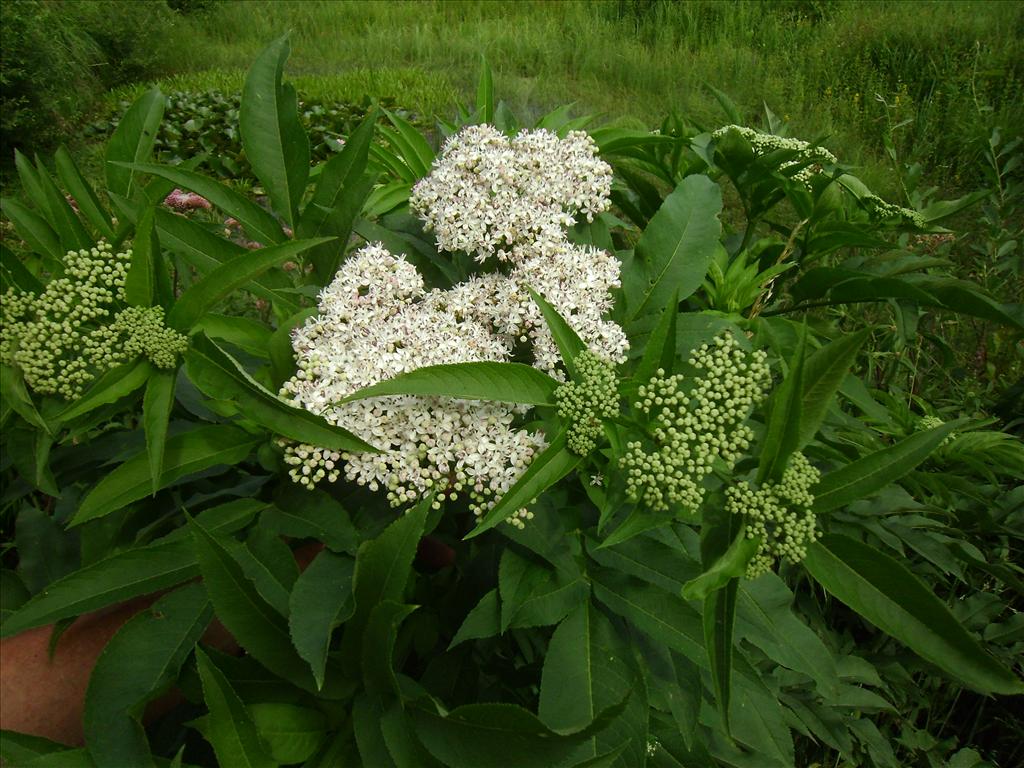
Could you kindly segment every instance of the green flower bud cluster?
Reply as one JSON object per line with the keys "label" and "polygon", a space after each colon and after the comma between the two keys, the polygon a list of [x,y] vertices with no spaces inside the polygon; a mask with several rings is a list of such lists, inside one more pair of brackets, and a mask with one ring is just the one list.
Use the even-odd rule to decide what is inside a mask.
{"label": "green flower bud cluster", "polygon": [[627,492],[632,499],[658,511],[667,511],[674,505],[696,510],[703,501],[705,490],[703,482],[717,460],[731,467],[749,446],[754,434],[744,423],[755,406],[765,399],[771,380],[765,353],[759,350],[747,355],[732,335],[724,334],[695,350],[688,362],[695,373],[689,385],[682,373],[666,377],[663,370],[639,389],[635,408],[651,417],[653,450],[640,441],[629,442],[620,463],[626,473]]}
{"label": "green flower bud cluster", "polygon": [[927,225],[925,218],[920,212],[890,203],[875,195],[868,195],[861,199],[866,205],[872,218],[876,220],[892,219],[897,218],[905,220],[917,228],[924,229]]}
{"label": "green flower bud cluster", "polygon": [[11,287],[3,296],[0,362],[20,368],[28,387],[41,394],[57,395],[69,400],[81,395],[87,385],[101,372],[143,353],[160,367],[173,367],[176,358],[187,346],[187,338],[163,326],[163,308],[130,308],[117,311],[125,298],[124,286],[132,254],[130,250],[115,254],[110,244],[101,241],[93,248],[69,252],[64,259],[64,276],[52,279],[38,296]]}
{"label": "green flower bud cluster", "polygon": [[579,376],[579,381],[572,381],[559,386],[555,393],[559,416],[568,424],[568,448],[578,455],[585,456],[596,447],[597,439],[602,434],[602,420],[619,414],[619,407],[615,369],[613,364],[586,350],[577,357],[575,362]]}
{"label": "green flower bud cluster", "polygon": [[823,165],[834,164],[838,161],[833,154],[823,147],[813,146],[808,142],[800,139],[783,137],[764,133],[745,126],[728,125],[715,130],[712,135],[715,140],[720,139],[730,131],[735,131],[749,142],[755,154],[759,156],[779,150],[795,151],[799,155],[794,159],[781,163],[780,170],[796,165],[811,164],[799,169],[792,177],[808,185],[814,175],[821,172]]}
{"label": "green flower bud cluster", "polygon": [[766,483],[756,492],[746,482],[728,488],[726,492],[726,508],[730,513],[746,516],[746,534],[748,538],[760,537],[761,543],[757,552],[748,565],[745,577],[752,579],[771,570],[776,560],[783,557],[794,563],[801,561],[806,555],[808,545],[821,536],[816,527],[816,517],[812,509],[814,497],[810,490],[820,480],[820,472],[799,452],[790,457],[789,463],[779,483]]}

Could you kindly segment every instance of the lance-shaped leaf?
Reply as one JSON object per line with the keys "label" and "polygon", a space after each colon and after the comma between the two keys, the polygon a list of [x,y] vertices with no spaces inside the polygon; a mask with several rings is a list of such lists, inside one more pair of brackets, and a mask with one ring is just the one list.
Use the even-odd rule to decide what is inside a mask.
{"label": "lance-shaped leaf", "polygon": [[803,564],[810,574],[828,591],[876,626],[906,645],[922,657],[980,693],[1012,695],[1024,693],[1024,683],[986,652],[976,639],[961,625],[947,607],[929,588],[899,562],[872,546],[839,534],[826,534],[821,540],[811,545]]}
{"label": "lance-shaped leaf", "polygon": [[275,768],[279,764],[269,756],[266,745],[262,742],[252,718],[228,679],[201,649],[196,648],[196,659],[209,716],[204,721],[203,734],[213,747],[219,764],[223,766],[236,766],[240,768]]}
{"label": "lance-shaped leaf", "polygon": [[485,57],[481,55],[481,67],[476,96],[476,102],[477,118],[480,123],[493,123],[495,115],[495,106],[493,80],[491,69]]}
{"label": "lance-shaped leaf", "polygon": [[548,447],[537,456],[523,474],[483,517],[475,528],[463,538],[470,539],[498,525],[520,509],[527,506],[542,493],[571,472],[581,462],[581,457],[567,449],[566,433],[564,429],[551,443]]}
{"label": "lance-shaped leaf", "polygon": [[26,388],[21,371],[13,367],[5,365],[0,365],[0,398],[5,406],[10,407],[27,422],[48,434],[52,434],[51,428],[39,413]]}
{"label": "lance-shaped leaf", "polygon": [[533,367],[524,364],[483,361],[429,366],[417,369],[364,388],[344,398],[343,403],[382,395],[411,395],[445,397],[472,400],[500,401],[527,404],[554,405],[554,391],[560,386],[556,380]]}
{"label": "lance-shaped leaf", "polygon": [[69,251],[91,248],[95,243],[66,199],[63,192],[59,190],[42,161],[37,156],[37,178],[45,199],[48,222],[55,228],[64,250]]}
{"label": "lance-shaped leaf", "polygon": [[310,664],[318,689],[323,687],[327,656],[333,630],[353,615],[354,604],[351,599],[354,562],[352,558],[325,550],[320,552],[295,583],[289,599],[289,625],[292,641],[300,656]]}
{"label": "lance-shaped leaf", "polygon": [[827,512],[868,496],[908,473],[923,461],[959,426],[961,422],[949,422],[937,427],[915,433],[891,446],[868,455],[827,474],[812,489],[815,498],[813,508],[817,514]]}
{"label": "lance-shaped leaf", "polygon": [[[200,427],[191,431],[179,434],[166,441],[163,472],[158,485],[162,488],[183,477],[219,465],[232,465],[244,460],[262,439],[231,425],[220,424]],[[153,484],[147,451],[142,451],[126,461],[103,478],[83,500],[69,525],[74,526],[106,515],[126,505],[143,498],[152,492]]]}
{"label": "lance-shaped leaf", "polygon": [[38,295],[45,289],[42,282],[25,266],[20,257],[0,242],[0,280],[5,291],[9,285],[13,285],[26,292]]}
{"label": "lance-shaped leaf", "polygon": [[395,129],[389,137],[389,141],[395,146],[400,147],[406,163],[413,171],[417,179],[424,177],[428,174],[435,158],[435,153],[423,135],[407,121],[395,113],[383,110]]}
{"label": "lance-shaped leaf", "polygon": [[586,345],[580,338],[576,332],[551,304],[531,288],[527,287],[531,296],[540,309],[547,325],[557,345],[564,364],[571,378],[575,378],[577,374],[575,363],[575,359],[579,353],[587,349]]}
{"label": "lance-shaped leaf", "polygon": [[105,170],[108,191],[131,200],[136,187],[136,173],[149,172],[139,168],[131,168],[132,164],[142,163],[151,156],[158,128],[163,117],[166,100],[158,88],[154,88],[138,98],[123,116],[107,145]]}
{"label": "lance-shaped leaf", "polygon": [[756,553],[761,539],[748,537],[743,529],[736,536],[725,552],[706,570],[698,576],[688,581],[682,586],[681,595],[688,600],[704,600],[711,593],[726,586],[730,581],[743,575],[749,562]]}
{"label": "lance-shaped leaf", "polygon": [[201,584],[192,584],[166,595],[148,609],[130,619],[106,645],[90,676],[83,717],[83,728],[89,751],[98,765],[154,765],[140,719],[144,703],[154,698],[176,677],[179,669],[205,630],[212,616],[208,598]]}
{"label": "lance-shaped leaf", "polygon": [[273,207],[294,228],[298,218],[297,209],[309,177],[310,153],[309,141],[298,114],[297,96],[293,85],[282,82],[283,68],[291,50],[287,34],[273,42],[259,54],[249,71],[242,92],[239,123],[242,145],[255,174],[267,191]]}
{"label": "lance-shaped leaf", "polygon": [[[174,586],[198,575],[199,571],[195,555],[190,544],[183,535],[184,528],[176,533],[150,545],[120,552],[84,567],[50,584],[10,616],[0,628],[0,636],[10,636],[34,627],[53,623]],[[198,518],[210,531],[221,533],[230,533],[247,525],[256,514],[269,506],[266,502],[242,498],[201,512]]]}
{"label": "lance-shaped leaf", "polygon": [[62,259],[65,252],[56,233],[44,219],[16,200],[4,197],[0,202],[0,210],[9,218],[17,233],[29,246],[33,252],[52,259],[59,263]]}
{"label": "lance-shaped leaf", "polygon": [[770,401],[768,421],[762,445],[757,477],[759,484],[766,479],[778,479],[782,474],[790,456],[798,446],[802,420],[801,407],[804,391],[803,382],[806,342],[806,329],[804,329],[784,380],[773,394]]}
{"label": "lance-shaped leaf", "polygon": [[417,606],[405,605],[390,600],[385,600],[372,608],[363,637],[361,662],[364,684],[367,691],[372,695],[386,696],[400,694],[399,685],[395,672],[393,659],[398,628],[409,615],[416,610]]}
{"label": "lance-shaped leaf", "polygon": [[676,347],[678,308],[678,292],[674,292],[673,296],[665,308],[659,321],[648,339],[644,348],[643,356],[633,374],[633,378],[638,384],[648,382],[661,368],[667,376],[672,374],[676,355]]}
{"label": "lance-shaped leaf", "polygon": [[186,367],[190,380],[202,391],[214,399],[231,399],[238,405],[246,417],[287,438],[337,451],[377,451],[374,447],[342,428],[331,424],[312,412],[292,406],[264,388],[249,375],[236,360],[203,333],[193,337],[190,349],[186,356]]}
{"label": "lance-shaped leaf", "polygon": [[159,489],[157,484],[163,473],[163,461],[169,420],[174,401],[174,394],[177,377],[175,371],[158,371],[148,379],[143,400],[143,422],[153,490],[154,495]]}
{"label": "lance-shaped leaf", "polygon": [[75,201],[79,210],[92,227],[108,240],[113,240],[115,236],[110,215],[102,205],[94,189],[84,177],[66,148],[61,145],[54,155],[56,171],[59,179]]}
{"label": "lance-shaped leaf", "polygon": [[139,359],[111,369],[99,377],[81,397],[56,414],[55,419],[63,423],[127,396],[144,385],[155,370],[147,359]]}
{"label": "lance-shaped leaf", "polygon": [[291,643],[286,620],[264,600],[225,545],[191,518],[189,524],[196,555],[205,585],[218,617],[239,643],[261,664],[274,673],[309,691],[317,690],[308,666],[298,655]]}
{"label": "lance-shaped leaf", "polygon": [[333,279],[341,260],[355,220],[371,192],[375,179],[373,174],[366,174],[368,155],[377,119],[377,112],[374,108],[349,137],[342,151],[332,157],[324,164],[311,200],[304,208],[296,230],[297,235],[304,238],[324,236],[334,236],[338,241],[316,247],[309,252],[308,259],[313,265],[320,282],[325,285]]}
{"label": "lance-shaped leaf", "polygon": [[160,258],[160,252],[154,224],[155,206],[147,206],[144,213],[138,220],[132,247],[132,256],[124,287],[125,299],[129,305],[143,307],[153,306],[157,293],[157,270],[164,268]]}
{"label": "lance-shaped leaf", "polygon": [[282,229],[273,215],[246,197],[227,186],[198,173],[178,167],[143,163],[134,163],[129,166],[134,171],[159,176],[181,187],[195,192],[241,223],[250,237],[264,244],[278,244],[284,242],[286,238]]}
{"label": "lance-shaped leaf", "polygon": [[823,347],[807,357],[803,372],[803,391],[800,408],[798,448],[806,444],[813,438],[824,419],[828,408],[835,394],[842,384],[862,345],[870,335],[870,328],[859,332],[843,336]]}
{"label": "lance-shaped leaf", "polygon": [[237,289],[248,283],[267,269],[289,259],[318,244],[326,242],[325,238],[299,240],[242,254],[222,264],[189,288],[177,301],[168,316],[168,325],[183,331],[189,330],[220,301]]}
{"label": "lance-shaped leaf", "polygon": [[283,765],[292,765],[302,763],[311,757],[327,736],[327,723],[324,714],[318,710],[282,702],[250,703],[247,708],[255,724],[259,734],[275,761]]}
{"label": "lance-shaped leaf", "polygon": [[698,288],[706,276],[708,265],[718,245],[722,227],[718,217],[722,207],[721,188],[705,175],[692,175],[685,178],[665,200],[648,225],[636,247],[637,269],[626,271],[622,277],[628,317],[635,318],[642,315],[660,312],[675,294],[678,301],[687,298]]}

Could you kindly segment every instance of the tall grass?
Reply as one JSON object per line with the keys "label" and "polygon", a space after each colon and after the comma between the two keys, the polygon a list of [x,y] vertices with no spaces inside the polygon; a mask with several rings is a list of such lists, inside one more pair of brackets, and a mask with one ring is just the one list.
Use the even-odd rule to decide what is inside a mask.
{"label": "tall grass", "polygon": [[560,103],[576,102],[578,111],[600,113],[607,118],[653,125],[670,110],[677,110],[699,123],[718,125],[726,119],[704,84],[709,84],[730,95],[750,122],[760,121],[764,104],[790,121],[795,135],[822,137],[845,161],[868,165],[866,176],[890,161],[884,150],[884,136],[891,134],[898,159],[920,159],[945,186],[965,185],[988,127],[996,123],[1012,128],[1024,125],[1024,4],[1017,2],[825,2],[770,2],[634,0],[481,2],[393,1],[354,2],[223,0],[208,13],[193,17],[194,33],[181,62],[190,69],[244,68],[269,40],[289,29],[293,35],[292,73],[319,76],[353,68],[412,67],[442,74],[468,97],[483,53],[495,72],[496,91],[520,114],[536,115]]}

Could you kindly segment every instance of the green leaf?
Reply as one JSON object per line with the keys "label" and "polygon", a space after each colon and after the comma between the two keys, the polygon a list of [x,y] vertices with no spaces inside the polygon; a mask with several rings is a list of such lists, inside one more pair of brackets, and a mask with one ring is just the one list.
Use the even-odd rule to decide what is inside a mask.
{"label": "green leaf", "polygon": [[643,356],[634,371],[632,378],[638,383],[646,383],[661,369],[669,376],[673,371],[676,355],[677,324],[679,299],[677,290],[664,309],[658,324],[645,344]]}
{"label": "green leaf", "polygon": [[827,534],[811,545],[803,562],[805,568],[824,588],[880,629],[894,637],[922,657],[981,694],[1024,694],[1024,683],[991,656],[958,621],[931,589],[900,563],[874,547],[839,534]]}
{"label": "green leaf", "polygon": [[174,393],[176,382],[176,371],[158,371],[147,380],[143,404],[143,421],[153,494],[159,490],[158,481],[163,475],[163,463],[169,419],[174,402]]}
{"label": "green leaf", "polygon": [[292,641],[300,656],[309,663],[318,688],[322,688],[324,679],[328,651],[333,630],[350,617],[354,611],[352,599],[352,581],[355,562],[352,558],[325,550],[320,552],[296,581],[289,600],[289,628]]}
{"label": "green leaf", "polygon": [[6,291],[7,284],[12,285],[27,293],[38,295],[42,293],[44,289],[42,282],[24,265],[20,257],[0,242],[0,283]]}
{"label": "green leaf", "polygon": [[222,264],[189,288],[176,302],[167,319],[167,324],[182,331],[190,330],[208,312],[219,302],[237,289],[242,287],[269,268],[287,260],[318,244],[327,241],[323,238],[308,240],[300,240],[244,253]]}
{"label": "green leaf", "polygon": [[786,377],[771,397],[765,434],[760,449],[760,457],[756,482],[761,483],[767,479],[778,480],[784,471],[790,457],[798,446],[803,418],[801,408],[804,391],[803,381],[806,349],[806,326],[799,337],[797,348],[790,362]]}
{"label": "green leaf", "polygon": [[596,598],[613,612],[619,614],[660,643],[677,651],[704,669],[709,668],[705,648],[701,616],[680,597],[651,587],[636,579],[601,568],[591,572],[593,593]]}
{"label": "green leaf", "polygon": [[329,159],[324,165],[311,200],[304,208],[296,230],[297,235],[304,238],[327,236],[335,237],[337,241],[312,248],[308,257],[314,268],[321,284],[327,285],[333,279],[344,254],[356,218],[362,209],[375,183],[375,176],[366,172],[369,152],[378,116],[375,108],[349,137],[342,151]]}
{"label": "green leaf", "polygon": [[165,106],[165,98],[158,88],[154,88],[138,98],[122,117],[107,145],[105,161],[107,187],[110,192],[131,199],[135,190],[136,181],[135,173],[144,169],[134,169],[123,165],[142,163],[151,156],[158,128],[163,117]]}
{"label": "green leaf", "polygon": [[622,277],[628,317],[632,318],[660,312],[675,294],[678,301],[686,299],[698,288],[705,277],[709,263],[718,245],[722,227],[718,217],[722,207],[721,191],[718,185],[704,175],[692,175],[685,178],[664,201],[636,245],[637,269],[625,271]]}
{"label": "green leaf", "polygon": [[284,243],[286,239],[283,231],[273,215],[240,193],[227,186],[198,173],[178,167],[143,163],[134,163],[129,167],[134,171],[155,175],[168,180],[178,186],[192,191],[202,196],[222,211],[240,222],[250,237],[265,245]]}
{"label": "green leaf", "polygon": [[266,668],[292,683],[310,691],[317,690],[309,668],[292,647],[286,621],[260,595],[226,547],[193,519],[189,522],[196,555],[207,591],[216,611],[216,615],[241,646]]}
{"label": "green leaf", "polygon": [[254,703],[246,707],[264,744],[266,744],[275,762],[287,765],[300,763],[310,758],[327,736],[327,722],[324,714],[317,710],[286,703]]}
{"label": "green leaf", "polygon": [[132,246],[132,256],[124,287],[125,299],[129,305],[143,307],[153,306],[156,295],[157,270],[163,268],[160,258],[159,243],[156,237],[154,221],[156,207],[148,205],[138,221]]}
{"label": "green leaf", "polygon": [[682,586],[681,593],[682,597],[688,600],[704,600],[713,592],[723,588],[733,579],[744,575],[748,563],[756,553],[760,543],[760,539],[747,537],[745,531],[741,529],[728,548],[710,567],[698,576],[688,581]]}
{"label": "green leaf", "polygon": [[725,586],[710,593],[703,601],[703,620],[705,643],[710,663],[717,707],[726,733],[730,734],[730,721],[728,716],[732,690],[732,640],[738,584],[738,578],[733,578],[727,582]]}
{"label": "green leaf", "polygon": [[[189,541],[182,538],[185,530],[181,529],[178,533],[150,545],[120,552],[78,570],[50,584],[8,618],[0,628],[0,636],[10,636],[34,627],[50,624],[174,586],[198,575],[199,569]],[[197,517],[209,530],[227,533],[243,527],[260,511],[267,507],[267,503],[250,499],[240,499],[204,511]]]}
{"label": "green leaf", "polygon": [[264,513],[261,519],[261,525],[283,535],[299,538],[312,538],[323,543],[331,550],[355,555],[358,544],[358,534],[346,510],[330,494],[318,489],[307,489],[288,482],[275,496],[275,506]]}
{"label": "green leaf", "polygon": [[927,458],[946,438],[954,429],[961,426],[960,422],[948,422],[935,428],[915,433],[893,445],[863,457],[825,475],[812,490],[815,498],[813,509],[818,514],[827,512],[868,496],[908,473]]}
{"label": "green leaf", "polygon": [[[158,484],[160,488],[188,475],[219,465],[233,465],[243,461],[261,440],[236,427],[222,424],[199,427],[193,430],[173,436],[166,442],[163,473]],[[149,465],[148,452],[142,451],[126,461],[103,478],[82,501],[70,524],[74,526],[106,515],[151,493],[154,484]]]}
{"label": "green leaf", "polygon": [[385,600],[373,607],[369,616],[363,638],[361,660],[361,666],[365,689],[372,695],[398,695],[400,690],[393,666],[393,659],[398,627],[418,607],[402,604],[389,600]]}
{"label": "green leaf", "polygon": [[196,652],[197,664],[203,688],[204,697],[210,716],[206,719],[203,734],[213,747],[220,765],[242,768],[276,768],[277,764],[268,754],[251,717],[229,681],[202,650],[197,647]]}
{"label": "green leaf", "polygon": [[537,717],[521,707],[509,704],[473,704],[457,708],[445,716],[421,709],[413,709],[411,713],[417,734],[430,753],[449,768],[549,768],[562,763],[604,723],[598,720],[591,727],[564,735],[548,728]]}
{"label": "green leaf", "polygon": [[249,71],[243,88],[239,116],[239,130],[243,148],[254,172],[268,193],[273,207],[293,229],[298,219],[297,210],[309,177],[310,155],[309,141],[299,116],[296,92],[293,86],[282,82],[283,68],[291,50],[287,34],[273,42],[259,54]]}
{"label": "green leaf", "polygon": [[40,179],[40,172],[26,155],[15,149],[14,160],[19,179],[24,192],[38,211],[46,217],[49,213],[49,201]]}
{"label": "green leaf", "polygon": [[62,247],[66,251],[75,251],[92,247],[95,243],[51,177],[41,160],[37,158],[38,181],[45,199],[48,221],[58,234]]}
{"label": "green leaf", "polygon": [[55,421],[67,422],[107,404],[113,403],[131,394],[144,385],[157,370],[144,358],[120,365],[109,370],[99,377],[81,397],[56,414]]}
{"label": "green leaf", "polygon": [[0,730],[0,759],[5,765],[16,766],[26,765],[34,759],[43,756],[67,752],[71,749],[65,744],[54,742],[38,736],[7,730]]}
{"label": "green leaf", "polygon": [[0,202],[0,210],[9,218],[17,233],[28,245],[33,251],[45,257],[49,257],[57,262],[61,262],[65,254],[57,235],[48,223],[44,219],[16,200],[4,198]]}
{"label": "green leaf", "polygon": [[265,324],[250,318],[206,313],[194,328],[213,339],[221,339],[255,357],[268,358],[272,332]]}
{"label": "green leaf", "polygon": [[429,174],[435,155],[434,151],[421,133],[407,121],[395,113],[385,110],[385,114],[397,131],[397,136],[402,146],[404,159],[413,171],[417,179],[422,178]]}
{"label": "green leaf", "polygon": [[571,472],[581,462],[581,457],[569,451],[566,447],[566,434],[564,429],[533,461],[522,475],[482,518],[473,530],[463,538],[468,540],[496,526],[520,509],[529,505],[542,493]]}
{"label": "green leaf", "polygon": [[351,714],[352,724],[361,760],[359,765],[377,768],[398,768],[391,754],[383,732],[384,707],[380,697],[360,693],[354,701]]}
{"label": "green leaf", "polygon": [[427,515],[433,502],[433,496],[429,496],[391,524],[376,538],[361,545],[357,554],[354,575],[355,614],[346,626],[342,644],[343,655],[350,668],[358,664],[363,641],[363,634],[374,606],[386,601],[401,602],[412,570],[412,564],[425,527]]}
{"label": "green leaf", "polygon": [[51,428],[38,412],[27,390],[20,370],[6,365],[0,365],[0,397],[6,405],[10,407],[29,424],[40,429],[48,434],[52,433]]}
{"label": "green leaf", "polygon": [[191,584],[164,596],[147,610],[137,614],[121,627],[105,647],[90,676],[83,717],[83,727],[90,754],[99,765],[154,765],[140,720],[144,704],[157,696],[176,678],[179,669],[205,630],[212,617],[208,599],[201,585]]}
{"label": "green leaf", "polygon": [[481,55],[481,67],[476,96],[476,104],[477,116],[480,123],[493,123],[495,116],[495,105],[492,72],[485,57]]}
{"label": "green leaf", "polygon": [[830,403],[842,384],[861,347],[870,335],[871,329],[864,329],[856,333],[845,335],[816,351],[807,358],[803,371],[803,390],[800,407],[798,449],[806,444],[813,438],[824,419]]}
{"label": "green leaf", "polygon": [[503,552],[499,567],[499,594],[501,598],[501,618],[500,629],[503,634],[510,626],[519,627],[543,626],[557,623],[588,597],[588,585],[581,573],[554,571],[547,567],[517,554],[515,550],[509,548]]}
{"label": "green leaf", "polygon": [[265,389],[248,374],[237,361],[202,333],[192,337],[191,345],[186,357],[186,369],[190,379],[202,392],[215,399],[231,399],[246,417],[278,434],[303,443],[315,445],[337,451],[374,452],[374,448],[343,428],[333,425],[314,413],[291,405]]}
{"label": "green leaf", "polygon": [[533,367],[524,364],[483,361],[429,366],[417,369],[364,388],[344,398],[342,403],[383,395],[414,395],[546,405],[554,405],[554,392],[559,384],[556,380]]}
{"label": "green leaf", "polygon": [[[165,210],[157,209],[156,222],[161,240],[167,248],[179,254],[190,266],[195,267],[200,274],[208,274],[224,263],[249,252],[245,249],[208,231],[196,222]],[[292,283],[281,271],[269,271],[256,276],[244,289],[259,297],[271,302],[284,313],[293,313],[299,308],[294,294],[285,293],[283,289],[290,289]]]}
{"label": "green leaf", "polygon": [[576,356],[588,348],[576,332],[551,304],[531,288],[526,287],[531,296],[540,309],[556,343],[569,376],[574,379],[577,375],[575,361]]}
{"label": "green leaf", "polygon": [[486,638],[496,636],[501,633],[501,610],[499,602],[497,589],[492,589],[484,595],[467,616],[449,645],[449,650],[459,644],[468,640]]}
{"label": "green leaf", "polygon": [[55,153],[55,167],[59,179],[75,201],[79,210],[92,227],[108,240],[116,239],[110,215],[102,205],[94,189],[81,173],[67,149],[62,145]]}

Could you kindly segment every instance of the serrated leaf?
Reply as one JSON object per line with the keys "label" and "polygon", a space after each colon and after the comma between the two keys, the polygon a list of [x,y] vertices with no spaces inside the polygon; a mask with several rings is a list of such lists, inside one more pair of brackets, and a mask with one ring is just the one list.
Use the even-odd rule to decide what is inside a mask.
{"label": "serrated leaf", "polygon": [[327,736],[327,722],[324,714],[317,710],[287,703],[250,703],[247,709],[258,733],[274,761],[281,764],[290,765],[302,762],[310,758]]}
{"label": "serrated leaf", "polygon": [[165,97],[156,87],[139,97],[125,113],[107,144],[105,171],[108,191],[131,200],[136,187],[136,170],[122,164],[141,163],[151,156],[157,133],[165,108]]}
{"label": "serrated leaf", "polygon": [[530,295],[539,308],[559,350],[563,362],[570,377],[574,379],[577,375],[575,360],[578,354],[587,349],[586,344],[582,341],[577,333],[549,302],[531,288],[527,287]]}
{"label": "serrated leaf", "polygon": [[661,312],[674,294],[679,301],[687,298],[698,288],[705,277],[709,262],[717,247],[721,231],[718,215],[722,208],[721,191],[718,185],[704,175],[692,175],[685,178],[666,199],[647,227],[636,247],[637,269],[625,271],[622,277],[628,317],[633,318],[646,314]]}
{"label": "serrated leaf", "polygon": [[290,52],[288,33],[273,42],[258,55],[248,72],[243,89],[239,114],[239,129],[243,148],[255,174],[267,191],[274,209],[280,213],[288,224],[294,227],[298,219],[297,210],[309,177],[310,153],[309,141],[299,116],[296,92],[293,86],[282,83],[283,68]]}
{"label": "serrated leaf", "polygon": [[222,264],[189,288],[176,302],[167,318],[168,326],[187,332],[209,311],[219,302],[234,291],[244,286],[269,268],[296,256],[304,251],[328,240],[323,238],[308,240],[299,240],[250,252],[246,252]]}
{"label": "serrated leaf", "polygon": [[[234,465],[245,459],[261,440],[238,428],[224,424],[200,427],[171,437],[165,444],[163,473],[158,486],[162,488],[187,475],[219,465]],[[154,484],[150,471],[148,454],[143,450],[119,466],[103,478],[83,500],[69,525],[74,526],[106,515],[151,493]]]}
{"label": "serrated leaf", "polygon": [[450,649],[468,640],[486,638],[496,636],[501,633],[501,609],[498,597],[498,589],[492,589],[483,596],[466,617],[448,647]]}
{"label": "serrated leaf", "polygon": [[549,446],[536,457],[527,469],[512,486],[481,519],[475,528],[463,538],[470,539],[496,526],[520,509],[527,506],[542,493],[571,472],[581,462],[581,457],[569,451],[566,447],[566,435],[564,430],[553,440]]}
{"label": "serrated leaf", "polygon": [[558,382],[543,372],[524,364],[485,361],[426,366],[364,388],[342,399],[343,403],[383,395],[412,395],[509,402],[527,404],[553,405]]}
{"label": "serrated leaf", "polygon": [[318,688],[323,686],[328,651],[333,630],[350,617],[354,611],[352,599],[352,580],[355,563],[352,558],[325,550],[320,552],[300,576],[292,590],[289,602],[289,627],[292,641],[299,654],[310,666]]}
{"label": "serrated leaf", "polygon": [[225,676],[201,649],[196,648],[196,659],[203,688],[204,698],[210,713],[203,729],[203,734],[213,747],[220,765],[242,768],[276,768],[277,764],[267,753],[265,744],[261,741],[254,723],[244,705]]}
{"label": "serrated leaf", "polygon": [[[171,587],[198,575],[199,571],[196,559],[189,542],[179,533],[159,542],[118,553],[73,572],[52,583],[11,615],[0,628],[0,636],[9,636],[29,629],[93,611],[143,595]],[[244,526],[256,514],[267,506],[266,502],[244,499],[227,503],[205,511],[197,517],[212,531],[230,532]]]}
{"label": "serrated leaf", "polygon": [[830,403],[842,384],[861,347],[870,335],[870,328],[859,332],[841,337],[816,351],[807,358],[803,373],[803,391],[800,410],[798,449],[809,442],[813,438],[824,419]]}
{"label": "serrated leaf", "polygon": [[124,624],[106,645],[91,674],[84,708],[83,727],[90,754],[99,765],[154,765],[140,719],[143,704],[158,696],[177,675],[179,669],[209,624],[212,614],[205,591],[200,584],[192,584],[168,594]]}
{"label": "serrated leaf", "polygon": [[286,620],[261,597],[229,550],[192,518],[189,524],[196,555],[206,588],[218,618],[243,648],[265,667],[298,686],[310,691],[317,690],[309,668],[292,647]]}
{"label": "serrated leaf", "polygon": [[823,587],[874,625],[906,645],[922,657],[980,693],[1024,694],[1024,683],[991,656],[957,620],[943,602],[905,566],[876,548],[840,534],[827,534],[810,546],[802,565]]}
{"label": "serrated leaf", "polygon": [[189,378],[202,392],[215,399],[229,399],[239,407],[246,417],[277,434],[299,442],[318,446],[336,451],[375,452],[375,448],[341,427],[329,423],[320,416],[302,408],[298,408],[286,402],[264,388],[249,375],[236,360],[203,333],[192,336],[190,348],[186,355],[185,363]]}
{"label": "serrated leaf", "polygon": [[927,458],[946,438],[953,430],[960,426],[960,422],[949,422],[940,426],[916,433],[887,448],[872,453],[825,475],[812,490],[815,498],[813,509],[818,514],[827,512],[868,496],[908,473]]}
{"label": "serrated leaf", "polygon": [[384,696],[400,694],[399,687],[393,666],[393,658],[398,626],[418,607],[402,604],[389,600],[385,600],[373,607],[369,616],[363,638],[361,658],[363,679],[366,690],[372,695]]}
{"label": "serrated leaf", "polygon": [[766,479],[779,480],[791,456],[798,446],[802,419],[801,407],[804,390],[803,382],[806,348],[806,328],[803,329],[784,381],[774,392],[770,400],[768,419],[764,437],[761,443],[757,482],[762,484]]}
{"label": "serrated leaf", "polygon": [[265,245],[285,243],[286,238],[277,221],[270,213],[239,193],[227,186],[198,173],[178,167],[135,162],[130,165],[131,170],[158,176],[200,195],[225,213],[239,221],[251,238]]}
{"label": "serrated leaf", "polygon": [[157,493],[159,480],[163,475],[163,463],[169,419],[174,402],[174,393],[176,381],[176,372],[160,370],[148,378],[146,385],[146,390],[143,400],[143,420],[153,493]]}

